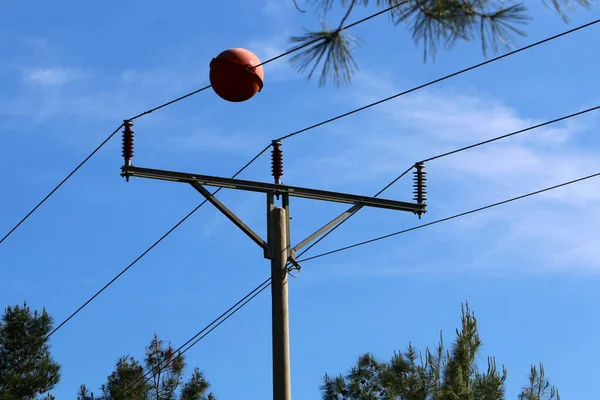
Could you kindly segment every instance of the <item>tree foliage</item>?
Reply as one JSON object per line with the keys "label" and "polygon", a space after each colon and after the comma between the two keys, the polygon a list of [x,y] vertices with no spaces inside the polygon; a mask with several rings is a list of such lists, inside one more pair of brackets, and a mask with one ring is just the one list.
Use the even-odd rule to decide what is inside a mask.
{"label": "tree foliage", "polygon": [[210,386],[208,382],[205,378],[202,372],[196,367],[190,379],[184,385],[181,392],[181,400],[216,400],[216,397],[211,393],[206,394]]}
{"label": "tree foliage", "polygon": [[200,370],[195,368],[189,380],[182,385],[183,377],[186,364],[183,355],[175,351],[171,344],[165,342],[155,334],[148,347],[145,348],[145,356],[143,364],[139,363],[134,357],[128,356],[121,357],[118,361],[113,372],[107,378],[107,382],[101,386],[102,396],[96,397],[85,385],[81,385],[77,399],[82,400],[176,400],[177,392],[180,388],[179,400],[215,400],[213,393],[207,393],[210,385]]}
{"label": "tree foliage", "polygon": [[21,306],[10,306],[6,308],[0,322],[0,399],[7,400],[29,400],[38,398],[45,394],[47,399],[54,398],[47,393],[60,381],[60,365],[53,360],[50,353],[50,348],[46,336],[52,330],[53,318],[44,310],[40,313],[33,311],[25,304]]}
{"label": "tree foliage", "polygon": [[531,366],[529,377],[529,381],[527,385],[523,386],[522,391],[518,400],[560,400],[560,396],[557,389],[551,385],[549,381],[545,376],[544,366],[540,362],[539,369],[536,365]]}
{"label": "tree foliage", "polygon": [[[336,85],[349,84],[358,66],[353,54],[353,49],[357,43],[356,39],[347,33],[345,24],[356,7],[377,7],[388,12],[393,25],[407,25],[415,42],[423,45],[425,62],[429,56],[433,58],[440,47],[450,49],[459,41],[470,41],[478,38],[481,42],[482,50],[485,56],[489,51],[497,52],[501,49],[510,49],[513,44],[516,36],[526,36],[522,28],[530,17],[524,2],[494,0],[340,0],[339,5],[345,12],[339,24],[330,27],[321,21],[321,30],[307,30],[304,34],[290,37],[289,41],[298,52],[290,59],[293,66],[301,73],[308,71],[309,80],[319,69],[319,85],[325,85],[329,78]],[[543,0],[544,4],[556,10],[566,23],[568,20],[566,8],[572,8],[576,5],[587,7],[591,6],[591,0]],[[336,2],[332,0],[310,0],[323,19],[333,9]],[[300,10],[295,0],[296,8]]]}
{"label": "tree foliage", "polygon": [[[466,303],[462,308],[461,328],[456,330],[456,337],[450,349],[446,349],[441,334],[439,344],[434,351],[427,349],[421,354],[410,344],[405,352],[395,353],[389,361],[379,361],[373,355],[368,353],[359,357],[356,364],[347,374],[334,377],[325,374],[321,388],[323,400],[505,400],[504,385],[508,372],[503,367],[499,370],[493,357],[488,357],[485,371],[480,370],[476,361],[482,344],[478,331],[475,315]],[[560,400],[558,392],[545,377],[542,364],[539,369],[532,365],[528,386],[523,387],[519,400]]]}

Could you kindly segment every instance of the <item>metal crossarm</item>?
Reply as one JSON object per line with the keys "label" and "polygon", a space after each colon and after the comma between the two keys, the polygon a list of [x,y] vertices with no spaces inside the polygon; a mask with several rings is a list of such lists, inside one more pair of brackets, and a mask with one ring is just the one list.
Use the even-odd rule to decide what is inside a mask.
{"label": "metal crossarm", "polygon": [[406,211],[415,213],[425,210],[426,205],[399,201],[336,192],[292,186],[226,178],[187,173],[153,169],[130,166],[123,166],[123,175],[161,180],[173,181],[190,183],[194,182],[202,185],[250,191],[266,193],[274,193],[287,194],[292,197],[305,198],[326,201],[350,204],[358,204],[365,206],[402,211]]}

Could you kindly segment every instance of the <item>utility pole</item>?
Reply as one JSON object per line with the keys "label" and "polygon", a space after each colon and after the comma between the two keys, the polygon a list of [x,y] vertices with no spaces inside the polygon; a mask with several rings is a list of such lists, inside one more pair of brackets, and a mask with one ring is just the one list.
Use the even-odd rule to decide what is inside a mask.
{"label": "utility pole", "polygon": [[289,222],[288,216],[285,209],[280,207],[274,207],[271,213],[271,223],[270,227],[271,233],[269,245],[272,251],[271,266],[272,319],[273,381],[273,399],[291,400],[291,382],[290,359],[289,330],[288,291],[288,275],[287,264],[288,256],[287,233]]}
{"label": "utility pole", "polygon": [[[283,172],[283,158],[280,141],[272,141],[272,172],[274,184],[259,182],[137,167],[132,164],[133,150],[133,122],[125,119],[123,135],[123,151],[124,163],[121,174],[128,182],[130,177],[137,177],[176,182],[186,183],[190,185],[248,236],[252,240],[262,248],[264,257],[271,260],[272,329],[273,387],[273,400],[291,400],[291,378],[289,332],[288,287],[288,275],[291,270],[301,268],[295,258],[295,253],[314,240],[325,234],[363,207],[372,207],[411,212],[420,216],[426,211],[425,198],[425,174],[422,163],[415,170],[415,199],[418,203],[411,203],[308,188],[283,185],[281,179]],[[347,210],[295,246],[291,247],[290,232],[290,196],[325,201],[343,203],[353,205]],[[242,221],[210,192],[203,186],[209,186],[264,193],[267,195],[267,242]],[[275,206],[275,198],[281,199],[281,206]]]}

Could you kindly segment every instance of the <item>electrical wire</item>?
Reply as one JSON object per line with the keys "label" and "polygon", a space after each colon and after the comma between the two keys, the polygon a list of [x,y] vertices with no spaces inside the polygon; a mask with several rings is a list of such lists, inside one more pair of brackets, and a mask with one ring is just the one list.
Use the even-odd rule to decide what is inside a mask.
{"label": "electrical wire", "polygon": [[543,44],[591,26],[600,22],[600,19],[587,23],[531,44],[518,49],[485,61],[434,80],[388,97],[369,104],[321,122],[291,133],[281,137],[275,140],[282,140],[290,138],[305,132],[368,109],[394,99],[449,79],[492,63]]}
{"label": "electrical wire", "polygon": [[181,101],[206,90],[212,87],[212,85],[208,85],[206,86],[188,93],[177,98],[167,102],[148,110],[141,113],[129,119],[131,121],[135,120],[141,117],[149,114],[166,107]]}
{"label": "electrical wire", "polygon": [[[99,290],[68,317],[64,320],[45,337],[46,340],[60,329],[88,305],[103,292],[114,283],[132,267],[167,237],[207,202],[207,200],[204,200],[157,240],[132,262]],[[232,178],[236,177],[246,169],[271,147],[267,146],[235,173]],[[216,195],[222,188],[219,188],[212,192],[212,195]]]}
{"label": "electrical wire", "polygon": [[[389,7],[376,13],[370,15],[364,18],[349,24],[339,29],[341,31],[349,29],[381,15],[384,14],[409,2],[408,0]],[[264,65],[291,54],[297,51],[307,47],[320,41],[326,40],[326,37],[320,37],[318,38],[293,48],[258,65],[256,67]]]}
{"label": "electrical wire", "polygon": [[61,187],[93,156],[120,130],[124,126],[121,124],[82,161],[53,189],[32,209],[28,213],[7,233],[0,240],[0,244],[2,243],[14,232],[42,205]]}
{"label": "electrical wire", "polygon": [[[0,240],[0,245],[10,236],[41,206],[61,187],[109,141],[113,138],[116,133],[124,126],[122,124],[113,132],[99,145],[46,196],[31,210]],[[127,120],[132,121],[179,102],[212,87],[212,85],[208,85],[188,93],[131,117]],[[293,48],[277,56],[273,57],[256,66],[262,66],[291,54],[324,39],[319,38],[315,40]],[[402,5],[407,2],[403,2],[387,8],[348,25],[342,28],[342,30],[351,28],[378,16],[388,12]]]}
{"label": "electrical wire", "polygon": [[[37,353],[43,346],[46,341],[78,314],[109,287],[113,284],[139,261],[188,219],[208,201],[204,200],[149,247],[143,252],[132,262],[121,271],[99,290],[73,312],[50,332],[41,339],[39,345],[25,364],[26,367],[30,364]],[[262,155],[268,150],[270,146],[267,146],[235,173],[232,178],[236,177],[246,169]],[[222,188],[219,188],[212,192],[212,195],[216,195]]]}
{"label": "electrical wire", "polygon": [[535,125],[504,135],[498,136],[491,139],[480,142],[454,150],[431,157],[420,162],[427,162],[431,161],[455,154],[481,146],[513,136],[533,130],[542,127],[566,120],[572,118],[595,111],[599,110],[600,106],[596,106],[561,117]]}
{"label": "electrical wire", "polygon": [[[517,135],[542,127],[566,120],[592,112],[600,110],[600,106],[596,106],[584,110],[538,124],[516,131],[503,135],[450,151],[425,159],[420,162],[428,162],[465,151],[488,144]],[[303,255],[337,229],[359,211],[361,209],[357,207],[348,217],[341,221],[314,242],[299,254],[298,254],[297,258]],[[414,168],[414,164],[406,170],[392,181],[376,194],[373,197],[377,197],[389,188]]]}
{"label": "electrical wire", "polygon": [[[465,151],[513,136],[520,134],[542,127],[566,120],[572,118],[588,113],[599,110],[600,106],[590,108],[574,113],[529,127],[507,134],[495,137],[491,139],[480,142],[451,151],[428,158],[420,162],[428,162]],[[351,217],[361,209],[357,209],[345,219],[336,225],[313,243],[297,256],[300,257],[347,221]],[[377,197],[394,184],[414,168],[414,164],[388,184],[373,197]]]}
{"label": "electrical wire", "polygon": [[251,301],[267,288],[271,285],[271,278],[268,278],[259,285],[240,300],[198,332],[182,345],[174,351],[177,355],[167,363],[162,362],[158,365],[148,371],[141,377],[132,384],[124,389],[124,394],[128,394],[131,391],[135,390],[139,384],[147,383],[153,375],[156,369],[166,368],[174,362],[209,334]]}
{"label": "electrical wire", "polygon": [[[592,112],[600,110],[600,106],[596,106],[584,110],[538,124],[516,131],[467,146],[434,156],[421,161],[423,163],[428,162],[465,151],[517,135],[542,127],[566,120]],[[301,256],[307,252],[328,236],[358,212],[361,208],[357,208],[346,218],[341,221],[320,237],[303,251],[299,253],[297,257]],[[373,197],[377,197],[383,193],[414,168],[414,164],[406,170],[392,181],[376,194]]]}
{"label": "electrical wire", "polygon": [[537,195],[566,186],[580,182],[600,176],[600,172],[599,172],[553,186],[542,189],[485,206],[457,214],[413,227],[375,238],[357,243],[313,256],[303,259],[297,261],[300,262],[305,262],[362,246],[376,242],[399,235],[427,227],[445,222],[492,208],[520,200]]}

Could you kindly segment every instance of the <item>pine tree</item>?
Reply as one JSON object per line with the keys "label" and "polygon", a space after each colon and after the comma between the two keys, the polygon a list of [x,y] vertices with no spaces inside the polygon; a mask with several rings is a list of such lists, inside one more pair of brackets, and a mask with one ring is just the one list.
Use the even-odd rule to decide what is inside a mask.
{"label": "pine tree", "polygon": [[46,394],[45,399],[53,399],[51,395],[47,393],[60,381],[60,365],[53,360],[50,353],[50,348],[46,336],[52,330],[53,318],[44,310],[40,313],[33,311],[25,304],[21,306],[7,307],[0,323],[0,399],[7,400],[31,400]]}
{"label": "pine tree", "polygon": [[[441,334],[439,346],[433,351],[426,349],[424,353],[419,353],[410,343],[405,353],[397,353],[387,362],[378,361],[374,356],[368,353],[359,357],[355,366],[345,375],[340,375],[333,378],[326,373],[320,388],[323,400],[505,400],[504,384],[508,372],[503,368],[499,371],[494,357],[488,357],[486,371],[481,372],[476,362],[482,343],[477,326],[477,319],[466,303],[462,308],[461,327],[456,330],[456,337],[450,349],[446,351]],[[532,366],[528,385],[523,387],[519,400],[560,400],[557,389],[551,385],[544,372],[543,364],[539,368]]]}
{"label": "pine tree", "polygon": [[523,387],[520,395],[519,400],[560,400],[560,396],[556,387],[552,386],[549,381],[545,376],[544,366],[541,362],[538,369],[535,365],[531,366],[528,385]]}
{"label": "pine tree", "polygon": [[181,400],[216,400],[216,397],[211,393],[206,393],[210,386],[209,382],[205,378],[202,372],[196,367],[189,381],[185,383],[181,392]]}
{"label": "pine tree", "polygon": [[145,383],[144,368],[133,357],[123,356],[117,361],[116,368],[107,378],[107,383],[101,387],[105,399],[122,399],[148,400],[149,385]]}
{"label": "pine tree", "polygon": [[115,369],[107,378],[107,382],[101,387],[102,395],[96,398],[93,392],[89,391],[85,385],[81,385],[77,399],[82,400],[176,400],[177,392],[180,388],[179,400],[215,400],[214,394],[207,392],[210,385],[200,370],[195,368],[189,380],[182,385],[184,371],[186,364],[183,355],[175,351],[171,344],[164,341],[155,334],[149,345],[145,349],[145,356],[143,365],[133,357],[125,356],[120,358],[117,363]]}

